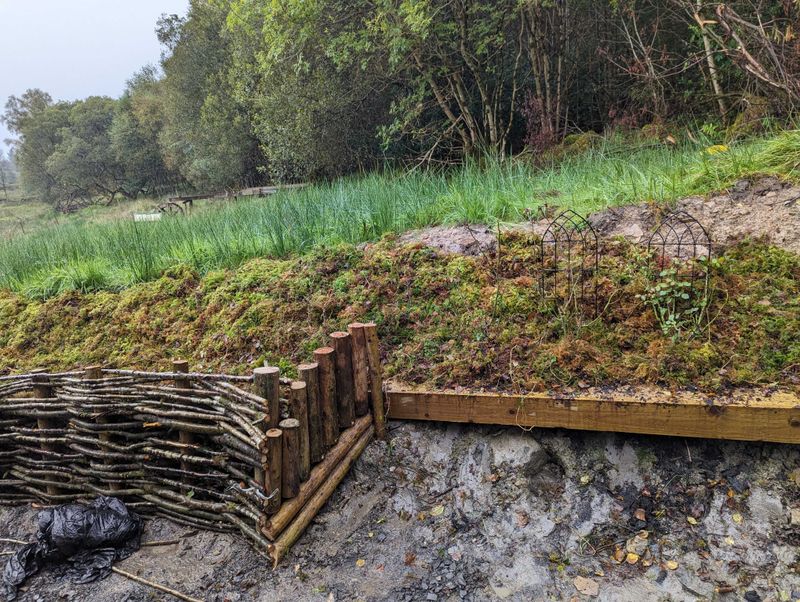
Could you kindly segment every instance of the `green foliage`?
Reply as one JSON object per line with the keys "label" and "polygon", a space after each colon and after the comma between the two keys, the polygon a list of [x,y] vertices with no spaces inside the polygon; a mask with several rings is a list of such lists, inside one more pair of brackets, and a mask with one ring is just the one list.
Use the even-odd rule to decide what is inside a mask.
{"label": "green foliage", "polygon": [[[687,268],[684,262],[677,262],[672,266],[661,270],[656,281],[637,297],[652,308],[663,334],[670,337],[673,342],[684,336],[691,336],[699,333],[702,329],[708,303],[707,280],[701,276],[698,283],[693,283],[690,277],[686,275]],[[702,268],[694,268],[690,265],[687,270],[698,269],[702,272]]]}

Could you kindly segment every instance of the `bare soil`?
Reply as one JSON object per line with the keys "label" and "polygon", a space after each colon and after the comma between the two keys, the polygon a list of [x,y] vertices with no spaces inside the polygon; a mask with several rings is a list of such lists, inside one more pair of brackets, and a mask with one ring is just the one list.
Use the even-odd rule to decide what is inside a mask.
{"label": "bare soil", "polygon": [[[705,227],[715,248],[720,249],[745,238],[765,239],[777,246],[800,254],[800,188],[773,178],[764,178],[753,182],[742,180],[736,183],[730,191],[705,197],[695,196],[677,201],[670,209],[686,211]],[[665,212],[664,205],[641,204],[609,208],[589,215],[587,219],[599,236],[605,238],[622,237],[634,242],[646,244],[651,233],[658,225]],[[496,229],[485,226],[433,227],[406,233],[400,237],[400,242],[419,242],[443,252],[478,256],[494,249],[496,245]],[[550,223],[550,219],[538,219],[527,224],[507,226],[508,229],[525,229],[542,236]]]}

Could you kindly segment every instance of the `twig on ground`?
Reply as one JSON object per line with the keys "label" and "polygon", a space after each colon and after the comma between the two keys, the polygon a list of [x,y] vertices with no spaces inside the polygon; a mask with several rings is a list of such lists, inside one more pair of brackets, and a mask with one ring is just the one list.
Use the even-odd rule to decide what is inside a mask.
{"label": "twig on ground", "polygon": [[7,543],[17,544],[21,545],[25,545],[29,542],[26,541],[8,538],[0,538],[0,542]]}
{"label": "twig on ground", "polygon": [[175,590],[138,576],[118,568],[119,567],[112,567],[112,571],[138,583],[148,586],[152,588],[169,594],[179,599],[189,602],[203,602],[202,600],[191,597]]}
{"label": "twig on ground", "polygon": [[180,543],[181,539],[172,539],[168,540],[159,540],[144,542],[140,544],[143,547],[147,546],[151,547],[172,545]]}

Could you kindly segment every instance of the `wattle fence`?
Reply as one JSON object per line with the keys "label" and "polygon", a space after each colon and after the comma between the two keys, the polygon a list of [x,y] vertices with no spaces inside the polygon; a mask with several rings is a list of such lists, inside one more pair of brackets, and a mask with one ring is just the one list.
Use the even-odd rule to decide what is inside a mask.
{"label": "wattle fence", "polygon": [[315,350],[313,362],[298,366],[298,380],[282,379],[278,367],[257,367],[250,376],[190,373],[187,361],[173,361],[172,372],[148,372],[90,367],[80,371],[49,373],[43,371],[0,378],[0,500],[2,504],[36,502],[56,504],[104,495],[118,496],[139,512],[164,516],[183,524],[206,529],[241,532],[277,563],[319,511],[374,434],[383,435],[384,419],[382,382],[375,324],[353,323],[346,331],[331,334],[332,346]]}

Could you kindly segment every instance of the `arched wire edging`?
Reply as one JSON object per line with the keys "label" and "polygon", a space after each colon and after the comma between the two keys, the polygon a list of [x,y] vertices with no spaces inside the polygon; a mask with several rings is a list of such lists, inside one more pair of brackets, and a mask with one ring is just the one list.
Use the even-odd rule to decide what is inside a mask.
{"label": "arched wire edging", "polygon": [[[709,271],[709,264],[712,254],[712,245],[711,240],[705,227],[689,213],[683,210],[677,210],[667,215],[653,233],[648,241],[648,253],[655,253],[658,266],[656,273],[659,278],[662,270],[678,263],[690,266],[689,279],[693,290],[697,280],[702,279],[703,287],[707,285]],[[701,264],[698,260],[703,260]]]}
{"label": "arched wire edging", "polygon": [[[566,281],[568,293],[566,298],[562,300],[566,307],[573,300],[579,308],[588,302],[596,315],[598,294],[599,254],[598,239],[595,231],[587,220],[572,210],[564,210],[549,225],[541,239],[541,279],[540,286],[543,297],[550,297],[558,300],[558,282]],[[552,262],[548,267],[548,261]]]}

